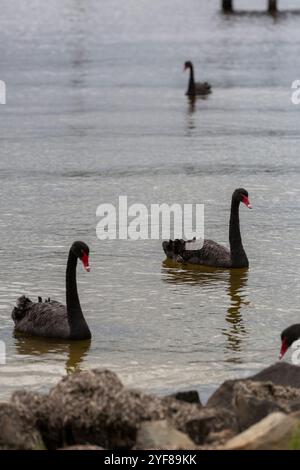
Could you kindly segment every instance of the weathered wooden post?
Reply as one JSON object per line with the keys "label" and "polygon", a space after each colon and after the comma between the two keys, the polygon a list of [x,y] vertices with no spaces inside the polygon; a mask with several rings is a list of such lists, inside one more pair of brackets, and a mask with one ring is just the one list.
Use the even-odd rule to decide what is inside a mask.
{"label": "weathered wooden post", "polygon": [[277,11],[277,0],[268,0],[268,12],[271,13],[276,13]]}
{"label": "weathered wooden post", "polygon": [[222,9],[224,13],[232,13],[233,11],[233,0],[222,0]]}

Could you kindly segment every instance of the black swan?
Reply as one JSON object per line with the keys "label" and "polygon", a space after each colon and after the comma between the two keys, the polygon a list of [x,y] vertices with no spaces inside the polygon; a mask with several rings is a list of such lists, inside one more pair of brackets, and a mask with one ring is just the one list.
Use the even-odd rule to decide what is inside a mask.
{"label": "black swan", "polygon": [[299,339],[300,339],[300,324],[294,324],[282,331],[281,336],[281,348],[280,352],[279,359],[283,359],[282,358],[288,349],[293,343]]}
{"label": "black swan", "polygon": [[229,236],[230,250],[211,240],[204,239],[202,249],[193,249],[193,243],[198,244],[197,240],[187,241],[178,239],[174,240],[164,241],[162,245],[165,253],[167,257],[181,263],[186,263],[195,264],[219,268],[245,268],[249,266],[248,259],[243,247],[240,230],[239,215],[239,208],[240,202],[244,203],[250,210],[252,208],[248,196],[248,192],[244,189],[240,188],[235,190],[232,195],[231,210],[229,228]]}
{"label": "black swan", "polygon": [[89,262],[89,248],[84,242],[76,241],[72,245],[69,251],[66,272],[66,307],[61,303],[49,299],[43,303],[39,297],[38,302],[33,302],[24,296],[20,297],[17,301],[17,305],[12,312],[12,318],[15,324],[15,331],[31,335],[53,338],[58,338],[76,340],[91,339],[91,333],[82,313],[77,290],[76,276],[77,258],[81,260],[86,271],[90,271]]}
{"label": "black swan", "polygon": [[194,75],[194,70],[193,65],[191,61],[186,61],[184,65],[184,71],[188,69],[190,70],[190,75],[188,87],[186,94],[186,95],[190,96],[201,95],[206,95],[211,93],[211,85],[207,82],[195,82]]}

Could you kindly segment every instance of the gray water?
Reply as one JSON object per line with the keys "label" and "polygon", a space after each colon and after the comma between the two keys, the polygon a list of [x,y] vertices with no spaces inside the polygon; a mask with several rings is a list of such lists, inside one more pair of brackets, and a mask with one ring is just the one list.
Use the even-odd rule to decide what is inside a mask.
{"label": "gray water", "polygon": [[[286,12],[274,18],[264,14],[239,14],[225,18],[219,11],[219,1],[193,0],[48,0],[11,0],[1,5],[0,32],[1,79],[7,84],[7,104],[0,106],[1,131],[0,186],[1,279],[0,288],[0,337],[7,346],[7,364],[0,366],[0,398],[6,398],[20,386],[44,391],[66,373],[78,368],[105,367],[116,371],[127,385],[158,393],[196,386],[204,397],[226,378],[246,376],[277,360],[280,344],[279,335],[283,328],[300,319],[300,188],[299,137],[300,107],[291,104],[291,82],[300,78],[300,14]],[[254,211],[241,207],[241,222],[244,245],[250,262],[250,270],[233,272],[185,269],[165,263],[160,241],[99,241],[96,237],[96,207],[103,202],[117,204],[119,195],[128,195],[128,203],[205,203],[205,236],[228,245],[228,222],[232,190],[242,186],[248,190]],[[82,307],[93,334],[91,343],[70,343],[15,337],[10,314],[17,297],[24,293],[32,298],[41,295],[64,301],[64,280],[67,252],[72,241],[80,238],[90,245],[92,272],[88,274],[78,267],[78,282]],[[188,59],[194,60],[197,79],[209,80],[213,85],[213,94],[191,107],[184,94],[188,77],[182,73],[182,63]],[[264,9],[266,0],[235,0],[238,9]],[[299,2],[281,0],[280,9],[300,8]]]}

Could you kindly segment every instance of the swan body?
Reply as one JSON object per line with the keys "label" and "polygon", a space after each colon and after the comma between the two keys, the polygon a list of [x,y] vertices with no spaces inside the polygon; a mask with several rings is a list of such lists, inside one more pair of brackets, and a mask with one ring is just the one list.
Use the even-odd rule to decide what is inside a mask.
{"label": "swan body", "polygon": [[193,241],[196,245],[197,240],[186,241],[178,239],[174,240],[164,241],[162,245],[165,253],[167,257],[181,263],[193,264],[226,269],[233,268],[244,268],[249,266],[249,262],[243,247],[241,238],[239,220],[239,206],[242,201],[248,208],[252,208],[248,198],[248,193],[245,189],[241,188],[235,190],[232,196],[231,211],[229,227],[229,234],[230,250],[212,240],[205,239],[201,248],[193,250]]}
{"label": "swan body", "polygon": [[12,313],[12,317],[15,323],[15,330],[30,335],[41,336],[66,339],[70,337],[70,327],[68,319],[66,306],[57,301],[43,302],[33,302],[28,298],[22,296],[17,300],[17,304]]}
{"label": "swan body", "polygon": [[212,267],[217,266],[221,268],[231,268],[231,258],[230,251],[226,248],[212,240],[206,239],[204,240],[202,248],[197,250],[186,249],[186,243],[190,244],[192,242],[176,239],[175,241],[163,242],[163,248],[167,257],[176,261],[189,264],[198,264]]}
{"label": "swan body", "polygon": [[30,335],[53,338],[70,339],[82,340],[91,338],[91,333],[82,313],[77,291],[76,274],[77,258],[81,259],[86,270],[89,271],[89,264],[88,260],[89,250],[88,246],[82,242],[74,242],[70,249],[69,254],[66,272],[66,306],[59,302],[49,299],[43,302],[40,296],[37,302],[33,302],[28,298],[23,295],[17,301],[17,303],[12,312],[12,318],[15,324],[15,331]]}
{"label": "swan body", "polygon": [[207,95],[211,93],[211,84],[207,82],[195,82],[194,75],[194,69],[193,65],[191,61],[187,61],[184,65],[184,70],[190,69],[190,75],[188,87],[186,94],[186,95],[191,96],[202,95]]}

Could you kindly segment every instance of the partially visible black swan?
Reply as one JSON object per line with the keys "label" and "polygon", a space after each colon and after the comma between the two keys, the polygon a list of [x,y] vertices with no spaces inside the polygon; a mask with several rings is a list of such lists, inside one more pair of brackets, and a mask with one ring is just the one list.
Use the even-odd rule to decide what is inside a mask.
{"label": "partially visible black swan", "polygon": [[181,263],[188,263],[214,267],[219,268],[244,268],[249,266],[248,259],[243,247],[240,230],[239,215],[239,207],[241,202],[245,204],[250,210],[252,208],[248,196],[248,192],[244,189],[240,188],[235,190],[232,196],[231,209],[229,228],[229,236],[230,250],[211,240],[205,240],[201,249],[193,249],[193,241],[197,246],[197,240],[187,242],[179,239],[166,241],[162,244],[165,253],[167,257]]}
{"label": "partially visible black swan", "polygon": [[282,331],[281,336],[281,348],[280,352],[279,359],[283,359],[282,358],[288,349],[293,343],[299,339],[300,339],[300,324],[294,324]]}
{"label": "partially visible black swan", "polygon": [[42,302],[40,297],[37,302],[33,302],[24,296],[20,297],[17,301],[17,305],[12,312],[12,318],[15,324],[15,331],[24,333],[29,335],[76,340],[91,339],[91,333],[82,313],[77,290],[76,273],[77,262],[78,258],[81,260],[86,271],[90,271],[89,262],[89,248],[84,242],[76,241],[72,245],[69,251],[66,272],[66,307],[59,302],[48,299],[46,302]]}
{"label": "partially visible black swan", "polygon": [[191,61],[186,61],[184,65],[184,71],[188,69],[190,70],[190,76],[187,90],[186,95],[191,96],[202,95],[206,95],[211,93],[211,85],[207,82],[195,82],[194,73],[194,69],[193,65]]}

